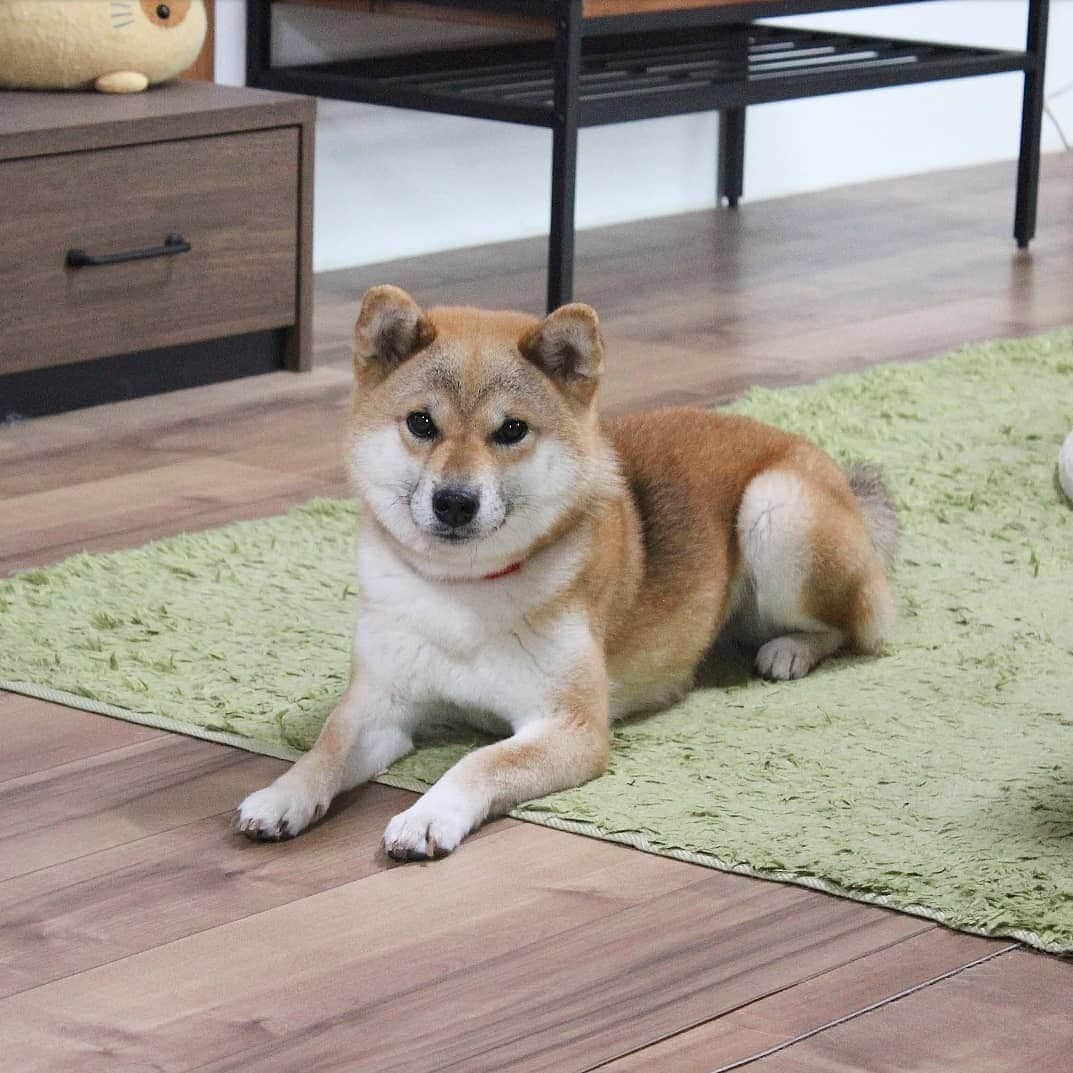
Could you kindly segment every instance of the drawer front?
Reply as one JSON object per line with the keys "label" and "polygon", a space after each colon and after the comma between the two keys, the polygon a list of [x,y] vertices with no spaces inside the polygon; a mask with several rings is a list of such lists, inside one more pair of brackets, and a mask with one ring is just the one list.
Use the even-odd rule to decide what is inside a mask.
{"label": "drawer front", "polygon": [[[299,128],[277,129],[0,162],[0,374],[294,324],[296,315]],[[67,252],[75,247],[95,256],[158,247],[175,232],[191,245],[189,253],[79,269],[67,266]]]}

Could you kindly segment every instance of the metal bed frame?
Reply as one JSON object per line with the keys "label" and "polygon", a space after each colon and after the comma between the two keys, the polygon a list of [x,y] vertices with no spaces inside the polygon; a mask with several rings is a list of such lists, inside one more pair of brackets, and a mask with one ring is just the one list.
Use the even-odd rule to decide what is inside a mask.
{"label": "metal bed frame", "polygon": [[805,97],[1015,71],[1023,72],[1024,82],[1014,233],[1019,248],[1026,248],[1035,234],[1048,8],[1048,0],[1028,0],[1025,51],[999,50],[771,26],[750,20],[905,3],[912,0],[751,0],[680,10],[585,18],[582,0],[426,0],[426,6],[478,9],[499,14],[551,18],[551,39],[290,66],[273,66],[271,52],[273,0],[249,0],[247,7],[247,83],[253,86],[347,100],[548,127],[553,134],[547,304],[549,310],[569,301],[573,295],[575,193],[579,128],[712,109],[720,112],[717,190],[720,201],[734,208],[742,195],[746,108],[751,105]]}

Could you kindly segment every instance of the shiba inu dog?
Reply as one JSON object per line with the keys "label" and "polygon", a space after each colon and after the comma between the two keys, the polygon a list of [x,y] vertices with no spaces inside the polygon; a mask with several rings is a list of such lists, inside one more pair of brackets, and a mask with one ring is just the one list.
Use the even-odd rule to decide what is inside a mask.
{"label": "shiba inu dog", "polygon": [[846,474],[827,454],[804,439],[735,415],[687,409],[653,410],[601,424],[595,402],[605,354],[596,312],[582,304],[565,305],[542,320],[516,313],[444,307],[424,311],[404,291],[385,285],[365,293],[355,331],[356,390],[345,455],[361,505],[356,566],[361,590],[349,685],[312,749],[274,782],[241,802],[235,828],[255,839],[290,838],[321,817],[337,792],[368,780],[411,749],[414,728],[449,706],[501,725],[509,735],[466,756],[385,829],[382,847],[395,859],[424,859],[447,854],[486,819],[523,802],[595,778],[608,762],[610,721],[618,715],[666,706],[690,689],[696,667],[721,630],[733,630],[756,646],[755,668],[770,679],[798,679],[839,648],[873,653],[883,645],[896,614],[888,580],[897,531],[895,516],[881,483],[865,468]]}

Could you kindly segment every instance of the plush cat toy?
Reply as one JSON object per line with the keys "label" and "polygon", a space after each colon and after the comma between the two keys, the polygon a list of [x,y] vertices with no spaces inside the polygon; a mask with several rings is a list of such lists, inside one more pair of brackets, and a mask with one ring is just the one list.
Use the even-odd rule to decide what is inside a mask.
{"label": "plush cat toy", "polygon": [[21,0],[0,0],[0,87],[35,89],[95,89],[110,93],[142,92],[148,85],[168,80],[190,66],[199,54],[206,32],[206,13],[202,0]]}

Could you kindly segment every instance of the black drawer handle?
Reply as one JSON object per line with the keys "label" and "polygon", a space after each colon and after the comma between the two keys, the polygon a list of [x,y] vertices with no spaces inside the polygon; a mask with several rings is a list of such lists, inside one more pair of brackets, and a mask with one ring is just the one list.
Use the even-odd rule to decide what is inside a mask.
{"label": "black drawer handle", "polygon": [[94,255],[88,254],[85,250],[76,248],[68,251],[66,261],[67,265],[72,268],[110,265],[139,260],[176,255],[191,251],[191,245],[179,233],[172,233],[167,236],[163,245],[155,247],[112,254]]}

